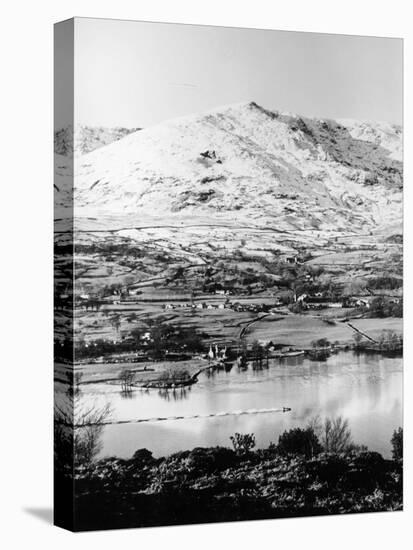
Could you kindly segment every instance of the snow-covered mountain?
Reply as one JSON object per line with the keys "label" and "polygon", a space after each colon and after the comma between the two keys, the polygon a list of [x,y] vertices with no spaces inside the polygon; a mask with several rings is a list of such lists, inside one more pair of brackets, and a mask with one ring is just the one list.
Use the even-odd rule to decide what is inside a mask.
{"label": "snow-covered mountain", "polygon": [[54,137],[54,147],[55,153],[64,156],[69,156],[73,155],[73,148],[76,154],[81,155],[95,150],[101,147],[112,143],[133,132],[140,130],[140,128],[127,128],[117,127],[113,128],[99,127],[94,127],[82,125],[76,125],[74,131],[73,126],[69,126],[56,131]]}
{"label": "snow-covered mountain", "polygon": [[253,102],[219,108],[204,114],[175,119],[128,135],[110,144],[83,155],[75,153],[75,205],[88,212],[103,212],[115,215],[132,214],[141,215],[148,214],[186,216],[210,216],[293,229],[371,230],[400,223],[402,214],[402,131],[400,127],[383,123],[322,120],[269,111]]}

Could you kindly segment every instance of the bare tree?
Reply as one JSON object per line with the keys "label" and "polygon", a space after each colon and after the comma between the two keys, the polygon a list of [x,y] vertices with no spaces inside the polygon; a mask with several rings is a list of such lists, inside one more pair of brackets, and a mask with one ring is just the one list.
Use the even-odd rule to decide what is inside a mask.
{"label": "bare tree", "polygon": [[257,341],[254,341],[252,345],[253,367],[255,369],[261,369],[262,367],[264,355],[264,349],[262,345],[256,340]]}
{"label": "bare tree", "polygon": [[74,396],[74,399],[68,399],[63,396],[55,406],[55,455],[58,459],[58,462],[68,469],[72,468],[71,467],[72,460],[76,466],[84,466],[89,467],[96,457],[102,448],[101,437],[104,426],[110,418],[111,412],[111,408],[110,404],[99,406],[92,404],[88,406],[84,404],[79,396]]}
{"label": "bare tree", "polygon": [[325,452],[338,453],[346,452],[355,447],[349,425],[348,420],[340,416],[333,418],[325,418],[323,422],[319,415],[310,419],[306,427],[311,428],[320,440],[322,447]]}
{"label": "bare tree", "polygon": [[131,388],[134,381],[134,372],[128,369],[124,369],[120,372],[119,376],[119,380],[121,381],[122,392],[127,393],[131,391]]}
{"label": "bare tree", "polygon": [[340,416],[333,419],[329,418],[325,419],[321,440],[322,446],[326,452],[336,453],[340,453],[348,451],[353,446],[353,442],[350,428],[349,427],[348,420],[345,420]]}

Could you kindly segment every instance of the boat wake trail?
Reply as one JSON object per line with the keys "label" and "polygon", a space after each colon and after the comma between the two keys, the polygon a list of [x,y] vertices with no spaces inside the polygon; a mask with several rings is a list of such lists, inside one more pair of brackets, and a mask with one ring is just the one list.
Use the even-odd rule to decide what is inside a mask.
{"label": "boat wake trail", "polygon": [[[219,417],[247,415],[257,414],[280,413],[290,412],[292,408],[286,407],[279,408],[274,408],[252,409],[233,411],[229,411],[207,414],[200,414],[179,416],[159,417],[155,417],[139,419],[118,420],[106,421],[98,425],[110,425],[127,424],[170,421],[177,420],[200,419]],[[90,423],[88,424],[74,425],[77,428],[92,426],[98,424]]]}

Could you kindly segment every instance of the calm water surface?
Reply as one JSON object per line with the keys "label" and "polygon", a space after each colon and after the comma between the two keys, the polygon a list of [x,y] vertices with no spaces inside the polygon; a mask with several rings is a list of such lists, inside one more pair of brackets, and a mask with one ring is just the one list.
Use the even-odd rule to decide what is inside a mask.
{"label": "calm water surface", "polygon": [[101,384],[87,387],[84,400],[94,399],[98,405],[110,401],[112,408],[112,420],[126,420],[159,417],[202,415],[221,412],[268,408],[291,407],[291,412],[277,412],[194,419],[172,420],[110,425],[104,428],[102,456],[130,457],[137,448],[147,447],[156,456],[163,456],[179,450],[190,449],[197,446],[230,445],[229,437],[236,432],[255,434],[258,448],[278,441],[278,436],[286,429],[304,425],[315,415],[334,417],[340,415],[349,420],[355,442],[366,445],[386,456],[390,456],[390,440],[393,430],[402,424],[402,359],[368,355],[357,356],[350,351],[331,356],[326,362],[315,362],[299,357],[270,363],[269,368],[261,371],[240,371],[234,366],[229,374],[221,371],[213,375],[202,374],[198,383],[185,391],[162,393],[156,390],[134,392],[130,398],[121,397],[118,386]]}

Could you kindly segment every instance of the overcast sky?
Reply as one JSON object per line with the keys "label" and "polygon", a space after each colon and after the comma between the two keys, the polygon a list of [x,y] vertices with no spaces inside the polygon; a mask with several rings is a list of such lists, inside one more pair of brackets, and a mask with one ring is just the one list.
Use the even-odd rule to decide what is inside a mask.
{"label": "overcast sky", "polygon": [[200,112],[222,105],[252,100],[268,108],[319,117],[386,121],[400,124],[402,120],[402,40],[394,39],[214,27],[75,18],[75,114],[77,122],[90,125],[146,127],[178,116]]}

